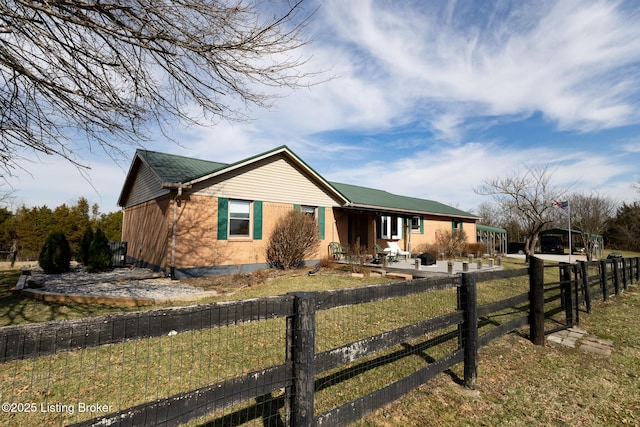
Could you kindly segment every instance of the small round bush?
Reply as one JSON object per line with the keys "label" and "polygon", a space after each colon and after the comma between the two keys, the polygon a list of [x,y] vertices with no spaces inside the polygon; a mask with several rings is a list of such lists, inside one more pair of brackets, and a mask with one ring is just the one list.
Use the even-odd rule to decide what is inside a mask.
{"label": "small round bush", "polygon": [[94,234],[92,228],[88,227],[83,235],[80,246],[80,260],[83,265],[87,266],[89,259],[89,252],[92,239],[93,241]]}
{"label": "small round bush", "polygon": [[40,252],[38,260],[40,267],[47,273],[52,274],[66,272],[70,271],[71,252],[69,243],[63,232],[52,232],[47,238]]}
{"label": "small round bush", "polygon": [[89,255],[86,267],[87,271],[91,273],[105,271],[110,267],[112,254],[106,237],[104,233],[101,229],[98,229],[94,234],[89,247]]}
{"label": "small round bush", "polygon": [[313,217],[305,214],[298,210],[294,210],[279,219],[269,239],[266,256],[268,264],[272,267],[283,269],[294,268],[304,264],[305,259],[315,254],[320,244],[318,227]]}

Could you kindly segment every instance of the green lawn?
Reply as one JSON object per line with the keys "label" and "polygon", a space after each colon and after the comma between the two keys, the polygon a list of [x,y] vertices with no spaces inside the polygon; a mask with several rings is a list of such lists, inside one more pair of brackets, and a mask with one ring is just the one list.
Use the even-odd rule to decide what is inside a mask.
{"label": "green lawn", "polygon": [[[581,313],[581,326],[596,336],[614,340],[614,353],[609,357],[549,344],[544,347],[532,346],[524,334],[508,334],[480,350],[477,392],[470,392],[458,385],[463,375],[462,364],[356,424],[363,426],[447,425],[636,425],[640,424],[640,340],[637,333],[640,328],[640,292],[636,284],[607,303],[597,302],[591,315]],[[282,361],[284,320],[273,320],[125,343],[4,364],[0,374],[0,400],[75,402],[80,397],[112,405],[115,410],[206,385]],[[318,313],[317,352],[439,314],[455,306],[455,291],[449,291],[336,309]],[[321,275],[307,276],[306,270],[262,276],[257,280],[245,276],[234,285],[220,278],[200,282],[204,288],[224,290],[224,294],[206,301],[235,300],[281,294],[296,291],[314,291],[381,283],[381,278],[354,278],[344,272],[326,270]],[[386,384],[422,366],[425,356],[436,358],[453,349],[454,341],[445,346],[432,348],[398,360],[388,360],[319,392],[316,399],[316,411],[327,410]],[[0,318],[4,325],[92,316],[124,310],[119,308],[78,304],[65,305],[40,302],[20,297],[9,291],[15,284],[19,273],[15,271],[0,272]],[[527,278],[523,277],[506,286],[498,281],[479,285],[478,296],[481,301],[494,301],[526,290]],[[56,421],[55,413],[43,417],[0,418],[0,425],[26,419],[27,424]],[[522,268],[526,266],[523,260],[504,259],[505,268]],[[394,348],[385,353],[390,356],[403,348]]]}
{"label": "green lawn", "polygon": [[[597,426],[640,425],[640,333],[640,288],[636,283],[622,294],[611,298],[608,302],[596,302],[591,314],[581,313],[579,325],[591,335],[614,341],[612,354],[607,356],[546,342],[545,346],[534,346],[526,337],[527,330],[510,334],[494,341],[479,351],[478,384],[476,391],[465,390],[448,375],[441,374],[433,381],[418,388],[404,397],[360,421],[355,425],[368,427],[379,426],[437,425],[458,426],[555,426],[580,425]],[[463,375],[462,365],[458,365],[452,370],[460,379]]]}

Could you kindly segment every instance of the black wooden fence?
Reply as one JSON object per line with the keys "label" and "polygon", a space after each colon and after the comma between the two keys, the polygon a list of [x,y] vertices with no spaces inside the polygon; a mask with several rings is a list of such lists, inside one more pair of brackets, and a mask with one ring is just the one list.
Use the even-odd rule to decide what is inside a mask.
{"label": "black wooden fence", "polygon": [[[529,325],[531,341],[544,345],[544,335],[554,328],[571,326],[578,322],[582,305],[588,310],[597,298],[605,300],[640,280],[640,258],[607,260],[601,262],[554,266],[558,279],[545,282],[545,267],[541,260],[532,257],[529,269],[460,274],[456,276],[310,293],[300,293],[268,298],[112,315],[95,318],[0,328],[0,363],[41,358],[66,352],[70,353],[197,331],[207,331],[281,319],[285,326],[268,337],[276,346],[283,342],[281,362],[257,368],[244,367],[240,375],[228,377],[177,393],[142,402],[88,419],[77,412],[54,418],[60,424],[87,425],[178,425],[207,416],[207,425],[235,425],[256,419],[265,425],[344,426],[397,399],[460,362],[464,363],[463,385],[473,388],[476,382],[478,349],[504,334]],[[452,291],[454,298],[442,298],[421,320],[325,349],[319,349],[320,335],[327,334],[326,317],[319,321],[319,315],[335,310],[353,314],[357,307],[387,301],[429,301]],[[423,362],[412,372],[329,409],[317,404],[317,394],[368,369],[380,369],[393,362],[404,361],[418,353]],[[510,291],[506,297],[495,301],[484,301],[483,283],[494,283]],[[133,369],[153,370],[159,367],[139,365]],[[435,356],[427,351],[437,347],[445,348]],[[226,362],[224,354],[217,354],[223,366]],[[24,423],[36,424],[37,416]],[[267,344],[261,344],[263,348],[252,352],[266,351]],[[346,320],[336,327],[345,329]],[[286,336],[281,341],[276,337],[281,333]]]}

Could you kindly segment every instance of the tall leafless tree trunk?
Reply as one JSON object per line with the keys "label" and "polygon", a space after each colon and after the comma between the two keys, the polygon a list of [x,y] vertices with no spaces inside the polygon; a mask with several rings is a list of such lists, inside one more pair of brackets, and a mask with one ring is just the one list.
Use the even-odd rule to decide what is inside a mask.
{"label": "tall leafless tree trunk", "polygon": [[545,226],[554,221],[553,208],[553,202],[558,200],[566,194],[567,190],[559,187],[553,183],[552,179],[554,171],[548,166],[529,167],[523,172],[486,180],[482,185],[474,190],[477,194],[492,196],[502,209],[510,214],[520,222],[525,233],[525,252],[528,258],[534,254],[539,234]]}
{"label": "tall leafless tree trunk", "polygon": [[44,1],[0,0],[0,156],[2,163],[0,177],[10,175],[20,160],[35,152],[62,156],[78,166],[87,167],[78,155],[79,148],[99,146],[111,155],[122,154],[123,144],[138,144],[147,139],[152,126],[159,125],[163,132],[174,118],[191,123],[229,119],[242,120],[245,103],[268,107],[273,96],[264,91],[268,87],[297,87],[307,84],[309,75],[301,71],[304,59],[292,54],[307,41],[302,36],[302,29],[312,14],[303,12],[303,1],[219,0],[50,0]]}

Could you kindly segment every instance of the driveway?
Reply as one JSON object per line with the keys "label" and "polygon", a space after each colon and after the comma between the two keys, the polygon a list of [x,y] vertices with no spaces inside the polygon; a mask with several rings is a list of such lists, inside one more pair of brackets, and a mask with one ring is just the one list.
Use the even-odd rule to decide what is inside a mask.
{"label": "driveway", "polygon": [[[569,255],[545,254],[540,254],[536,253],[535,257],[546,260],[558,262],[564,262],[569,263]],[[572,254],[571,257],[571,262],[582,261],[586,261],[587,259],[586,255],[580,255]],[[507,257],[512,258],[525,259],[525,254],[507,254]]]}

